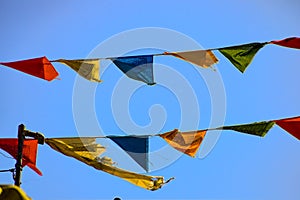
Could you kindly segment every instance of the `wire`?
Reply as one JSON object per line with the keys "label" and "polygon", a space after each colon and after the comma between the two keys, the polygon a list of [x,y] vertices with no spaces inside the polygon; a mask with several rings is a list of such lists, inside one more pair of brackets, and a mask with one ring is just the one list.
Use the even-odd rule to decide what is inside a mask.
{"label": "wire", "polygon": [[0,152],[1,155],[7,158],[14,159],[13,157],[5,155],[4,153]]}

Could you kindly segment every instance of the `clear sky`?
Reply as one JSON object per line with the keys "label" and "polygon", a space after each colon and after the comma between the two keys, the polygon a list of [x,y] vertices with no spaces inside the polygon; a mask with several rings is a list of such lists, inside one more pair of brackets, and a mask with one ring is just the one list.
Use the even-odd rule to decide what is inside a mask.
{"label": "clear sky", "polygon": [[[92,135],[116,135],[160,133],[178,128],[183,131],[212,127],[222,123],[229,125],[289,117],[300,115],[299,75],[300,51],[272,45],[268,45],[260,50],[243,75],[224,57],[216,51],[219,62],[215,67],[217,72],[207,69],[201,69],[173,57],[155,57],[154,74],[157,85],[150,86],[128,79],[112,64],[108,61],[101,62],[101,77],[104,82],[98,85],[82,79],[71,69],[61,64],[54,64],[60,75],[58,80],[48,82],[3,66],[0,67],[0,88],[1,92],[0,107],[0,137],[16,138],[18,125],[23,122],[29,130],[42,132],[46,137],[54,137]],[[158,53],[164,50],[175,51],[189,50],[220,47],[253,42],[262,42],[300,35],[299,22],[300,3],[296,0],[210,1],[150,1],[76,1],[20,1],[13,0],[0,2],[0,24],[1,30],[0,45],[0,62],[13,61],[43,56],[53,59],[63,58],[70,59],[93,57],[118,56],[128,54]],[[44,200],[57,199],[112,199],[117,196],[123,199],[300,199],[300,171],[299,142],[279,127],[276,126],[269,131],[265,139],[229,131],[220,133],[209,132],[196,158],[167,154],[163,151],[168,145],[159,138],[153,138],[150,143],[152,150],[155,154],[150,164],[152,170],[151,175],[161,175],[167,178],[174,177],[176,179],[157,191],[147,191],[108,174],[94,169],[74,159],[62,155],[54,151],[47,145],[39,146],[37,162],[37,167],[44,173],[41,177],[26,166],[23,171],[22,187],[31,198]],[[0,156],[0,169],[12,168],[16,161]],[[0,174],[1,184],[14,183],[10,174]],[[126,159],[127,163],[121,160],[120,165],[135,170],[132,160]],[[113,150],[118,146],[106,141]],[[127,156],[121,150],[114,155]]]}

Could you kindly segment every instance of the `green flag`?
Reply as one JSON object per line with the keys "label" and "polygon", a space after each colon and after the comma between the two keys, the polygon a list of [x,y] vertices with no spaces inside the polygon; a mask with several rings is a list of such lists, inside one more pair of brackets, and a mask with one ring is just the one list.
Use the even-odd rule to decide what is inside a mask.
{"label": "green flag", "polygon": [[226,58],[230,60],[230,61],[239,71],[243,73],[251,62],[256,54],[263,46],[267,44],[268,43],[251,43],[247,44],[221,48],[218,49]]}
{"label": "green flag", "polygon": [[226,126],[218,128],[219,129],[228,130],[232,130],[244,133],[255,135],[257,136],[264,137],[268,131],[272,128],[275,123],[276,122],[270,121],[264,121],[262,122],[257,122],[249,124],[238,125],[230,126]]}

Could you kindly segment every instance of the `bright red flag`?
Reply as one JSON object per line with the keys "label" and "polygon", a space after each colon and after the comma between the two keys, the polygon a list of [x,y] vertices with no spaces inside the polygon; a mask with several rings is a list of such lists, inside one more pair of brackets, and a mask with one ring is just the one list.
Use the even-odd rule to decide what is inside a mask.
{"label": "bright red flag", "polygon": [[274,44],[287,47],[292,48],[300,49],[300,38],[295,37],[291,37],[289,38],[284,39],[282,40],[278,40],[272,41],[269,43]]}
{"label": "bright red flag", "polygon": [[[23,145],[23,152],[22,163],[22,167],[26,166],[26,165],[36,172],[37,174],[42,175],[41,171],[36,167],[36,158],[37,152],[38,140],[34,139],[25,139]],[[12,138],[4,138],[0,139],[0,148],[2,149],[8,153],[16,159],[17,158],[18,146],[18,139]]]}
{"label": "bright red flag", "polygon": [[41,58],[37,58],[31,59],[18,61],[12,62],[0,62],[0,64],[4,65],[23,72],[40,78],[50,81],[54,79],[58,76],[58,73],[50,62],[46,57],[39,57]]}
{"label": "bright red flag", "polygon": [[274,121],[276,124],[288,132],[295,137],[300,140],[300,116],[297,117],[289,118],[277,120]]}

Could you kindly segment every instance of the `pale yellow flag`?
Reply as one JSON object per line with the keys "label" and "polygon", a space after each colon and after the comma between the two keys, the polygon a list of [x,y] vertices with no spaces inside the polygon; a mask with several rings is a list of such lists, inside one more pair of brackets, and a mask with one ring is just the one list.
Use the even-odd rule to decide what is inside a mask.
{"label": "pale yellow flag", "polygon": [[207,68],[218,62],[218,60],[215,56],[211,50],[195,50],[195,51],[177,52],[166,52],[163,54],[167,55],[171,55],[184,60],[192,63],[202,67]]}
{"label": "pale yellow flag", "polygon": [[99,170],[101,170],[110,174],[121,178],[137,186],[150,190],[156,190],[162,187],[166,182],[164,182],[164,177],[160,176],[151,176],[139,174],[121,169],[113,166],[113,162],[110,158],[106,157],[99,158],[98,155],[102,154],[105,150],[103,146],[96,144],[96,138],[51,138],[44,141],[53,149],[67,156],[72,157],[82,162]]}
{"label": "pale yellow flag", "polygon": [[99,73],[100,63],[99,65],[100,60],[98,59],[84,59],[70,60],[60,59],[58,60],[53,61],[56,62],[60,62],[70,67],[80,75],[88,80],[96,82],[101,82],[99,75]]}

